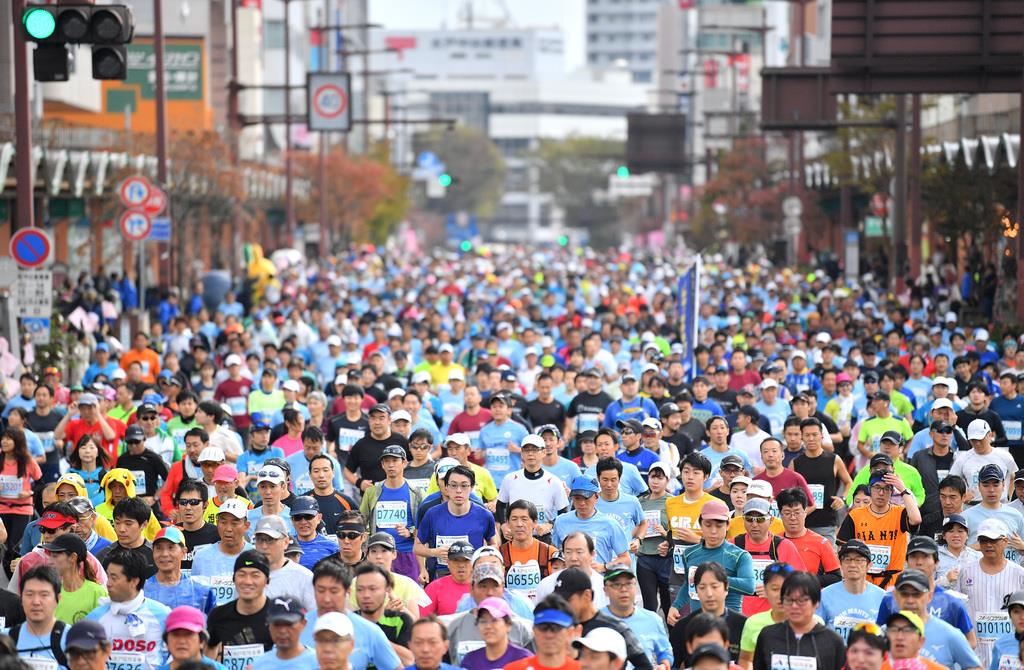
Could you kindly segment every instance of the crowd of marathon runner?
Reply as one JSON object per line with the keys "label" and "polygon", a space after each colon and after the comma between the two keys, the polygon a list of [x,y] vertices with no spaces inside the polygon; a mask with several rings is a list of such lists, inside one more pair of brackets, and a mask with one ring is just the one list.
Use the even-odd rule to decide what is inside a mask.
{"label": "crowd of marathon runner", "polygon": [[894,297],[866,276],[856,283],[819,271],[806,275],[753,262],[739,268],[706,258],[696,314],[680,314],[677,286],[685,260],[641,255],[529,251],[417,259],[360,248],[330,267],[291,273],[263,297],[251,285],[210,305],[198,295],[168,294],[129,343],[116,340],[101,301],[117,282],[81,282],[61,295],[63,308],[94,311],[100,329],[81,334],[63,369],[26,367],[5,350],[0,359],[6,390],[0,446],[0,538],[7,589],[0,592],[0,668],[131,670],[226,668],[233,670],[443,670],[661,670],[1020,669],[1024,603],[1024,339],[997,324],[967,323],[963,287],[936,275]]}

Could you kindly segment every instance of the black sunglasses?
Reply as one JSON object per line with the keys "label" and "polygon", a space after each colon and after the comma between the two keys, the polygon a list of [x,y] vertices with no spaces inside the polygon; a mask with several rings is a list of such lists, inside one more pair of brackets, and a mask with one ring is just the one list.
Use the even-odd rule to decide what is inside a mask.
{"label": "black sunglasses", "polygon": [[338,533],[337,537],[352,541],[358,539],[364,535],[362,533],[354,532],[346,532],[342,533]]}

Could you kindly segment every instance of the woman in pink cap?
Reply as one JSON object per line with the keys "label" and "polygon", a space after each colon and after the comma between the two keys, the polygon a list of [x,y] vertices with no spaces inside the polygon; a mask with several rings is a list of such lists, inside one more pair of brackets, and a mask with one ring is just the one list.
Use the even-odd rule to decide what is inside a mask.
{"label": "woman in pink cap", "polygon": [[466,670],[496,670],[520,659],[531,656],[531,652],[510,643],[509,636],[512,626],[513,611],[503,598],[489,597],[480,602],[477,608],[476,623],[484,643],[483,647],[470,652],[464,656],[460,666]]}
{"label": "woman in pink cap", "polygon": [[198,662],[212,666],[218,670],[227,670],[224,665],[202,655],[203,650],[209,638],[204,614],[199,610],[190,606],[179,606],[172,610],[166,619],[165,632],[163,638],[170,657],[167,663],[160,666],[155,670],[175,670],[181,665],[190,661]]}

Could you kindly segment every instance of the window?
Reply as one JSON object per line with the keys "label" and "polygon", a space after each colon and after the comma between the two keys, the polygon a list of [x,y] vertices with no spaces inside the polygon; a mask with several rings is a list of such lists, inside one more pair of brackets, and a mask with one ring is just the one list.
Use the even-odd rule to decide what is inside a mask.
{"label": "window", "polygon": [[264,48],[269,49],[284,49],[284,39],[285,33],[283,20],[266,20],[264,27]]}

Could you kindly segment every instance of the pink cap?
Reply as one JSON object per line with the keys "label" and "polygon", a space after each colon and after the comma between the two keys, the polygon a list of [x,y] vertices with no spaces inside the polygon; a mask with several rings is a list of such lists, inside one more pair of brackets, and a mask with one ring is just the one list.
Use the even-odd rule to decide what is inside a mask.
{"label": "pink cap", "polygon": [[706,520],[712,520],[727,521],[730,519],[729,510],[726,503],[716,498],[705,503],[702,508],[700,514],[700,518]]}
{"label": "pink cap", "polygon": [[504,599],[495,597],[488,597],[479,603],[478,608],[478,616],[480,610],[485,610],[491,614],[495,618],[499,618],[512,617],[513,613],[509,605]]}
{"label": "pink cap", "polygon": [[166,620],[165,630],[168,632],[175,630],[187,630],[195,633],[199,633],[205,630],[206,626],[205,617],[201,611],[191,606],[179,606],[171,611]]}
{"label": "pink cap", "polygon": [[237,481],[238,472],[235,467],[229,464],[224,464],[216,468],[213,478],[213,482],[233,482]]}
{"label": "pink cap", "polygon": [[846,372],[841,372],[836,376],[836,380],[837,384],[845,382],[852,383],[852,379],[849,374],[845,373]]}

